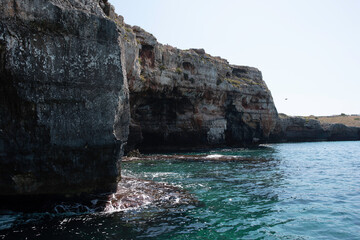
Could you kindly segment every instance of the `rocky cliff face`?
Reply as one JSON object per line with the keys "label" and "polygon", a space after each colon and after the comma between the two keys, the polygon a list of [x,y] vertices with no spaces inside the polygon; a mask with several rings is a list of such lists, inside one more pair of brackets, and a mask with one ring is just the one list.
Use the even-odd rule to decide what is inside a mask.
{"label": "rocky cliff face", "polygon": [[129,111],[127,86],[122,69],[123,62],[121,44],[116,24],[105,15],[111,13],[111,7],[106,1],[90,0],[81,1],[77,0],[1,0],[0,5],[0,178],[0,195],[28,195],[55,194],[62,195],[87,192],[112,190],[120,173],[118,163],[122,144],[126,141],[128,133]]}
{"label": "rocky cliff face", "polygon": [[187,149],[197,147],[207,147],[231,145],[248,145],[266,140],[275,125],[277,113],[271,94],[262,78],[261,72],[255,68],[231,65],[225,60],[218,57],[212,57],[202,49],[180,50],[176,48],[158,43],[155,37],[136,26],[123,25],[122,35],[127,45],[126,50],[126,67],[130,90],[131,120],[129,142],[129,148],[140,148],[141,150],[172,149]]}
{"label": "rocky cliff face", "polygon": [[[0,199],[11,196],[65,196],[83,193],[112,190],[120,176],[120,155],[127,140],[130,124],[129,148],[139,148],[143,150],[175,150],[208,147],[235,146],[244,146],[268,141],[269,136],[271,141],[359,140],[360,136],[359,128],[351,128],[338,124],[321,124],[317,121],[301,118],[279,118],[270,93],[259,70],[250,67],[230,65],[226,60],[211,56],[202,49],[182,50],[158,43],[155,37],[138,27],[126,25],[122,17],[115,14],[112,6],[104,0],[1,0],[0,5]],[[128,93],[130,88],[130,105]]]}
{"label": "rocky cliff face", "polygon": [[303,117],[293,117],[283,116],[278,119],[275,129],[272,132],[269,139],[270,142],[293,142],[316,141],[337,141],[356,140],[360,140],[360,128],[354,127],[349,127],[342,124],[338,124],[320,123],[320,121]]}

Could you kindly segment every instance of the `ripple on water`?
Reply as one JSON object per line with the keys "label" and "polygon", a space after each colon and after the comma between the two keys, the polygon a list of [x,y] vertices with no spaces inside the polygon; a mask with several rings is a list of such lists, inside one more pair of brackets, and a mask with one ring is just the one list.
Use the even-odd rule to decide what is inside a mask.
{"label": "ripple on water", "polygon": [[[32,217],[15,215],[9,214],[9,219],[0,216],[0,236],[8,236],[8,240],[17,237],[30,236],[34,239],[50,239],[56,234],[61,239],[67,238],[78,239],[241,239],[360,239],[360,216],[357,211],[360,207],[360,163],[360,142],[328,142],[326,143],[305,143],[269,145],[265,148],[252,150],[238,149],[218,150],[203,154],[207,156],[224,155],[230,156],[247,157],[246,161],[224,162],[211,161],[165,160],[155,160],[124,162],[122,167],[124,175],[154,181],[167,183],[187,190],[199,199],[200,204],[175,205],[179,198],[166,191],[156,195],[159,201],[170,202],[160,209],[156,204],[120,212],[111,210],[107,213],[91,213],[71,216],[57,215],[27,222]],[[130,188],[137,191],[137,197],[145,203],[149,197],[149,191],[157,191],[157,187],[151,188],[145,193],[130,184],[122,186],[124,191]],[[124,192],[122,196],[129,196],[120,203],[132,200],[130,196]]]}

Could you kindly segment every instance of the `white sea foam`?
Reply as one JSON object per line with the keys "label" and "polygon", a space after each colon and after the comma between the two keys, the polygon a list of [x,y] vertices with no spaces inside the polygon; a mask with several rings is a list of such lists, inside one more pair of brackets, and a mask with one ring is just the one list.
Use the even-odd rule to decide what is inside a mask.
{"label": "white sea foam", "polygon": [[211,159],[224,157],[224,155],[218,154],[210,154],[212,155],[208,155],[204,158]]}

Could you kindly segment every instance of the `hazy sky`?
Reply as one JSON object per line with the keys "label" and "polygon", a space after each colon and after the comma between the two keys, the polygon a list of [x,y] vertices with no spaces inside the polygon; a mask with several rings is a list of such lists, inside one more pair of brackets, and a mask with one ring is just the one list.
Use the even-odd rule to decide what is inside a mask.
{"label": "hazy sky", "polygon": [[118,14],[124,16],[125,22],[131,25],[138,25],[155,36],[160,43],[171,45],[181,49],[196,48],[204,48],[207,53],[227,59],[231,64],[253,66],[261,70],[264,79],[271,91],[278,111],[291,115],[330,115],[343,113],[350,114],[360,114],[360,0],[250,0],[246,1],[238,0],[184,0],[180,1],[170,0],[109,0],[115,7]]}

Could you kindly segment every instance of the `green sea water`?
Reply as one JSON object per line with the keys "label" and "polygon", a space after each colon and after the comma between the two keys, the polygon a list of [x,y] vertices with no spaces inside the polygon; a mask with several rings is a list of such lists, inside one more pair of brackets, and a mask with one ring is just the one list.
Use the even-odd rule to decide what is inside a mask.
{"label": "green sea water", "polygon": [[123,175],[169,183],[187,190],[199,200],[200,204],[171,207],[163,209],[149,207],[126,212],[108,213],[64,214],[51,214],[45,213],[29,214],[2,212],[0,216],[0,239],[209,239],[360,239],[360,142],[328,142],[281,144],[268,145],[255,149],[226,149],[210,151],[204,154],[238,155],[250,158],[250,160],[235,162],[165,160],[139,161],[122,163]]}

